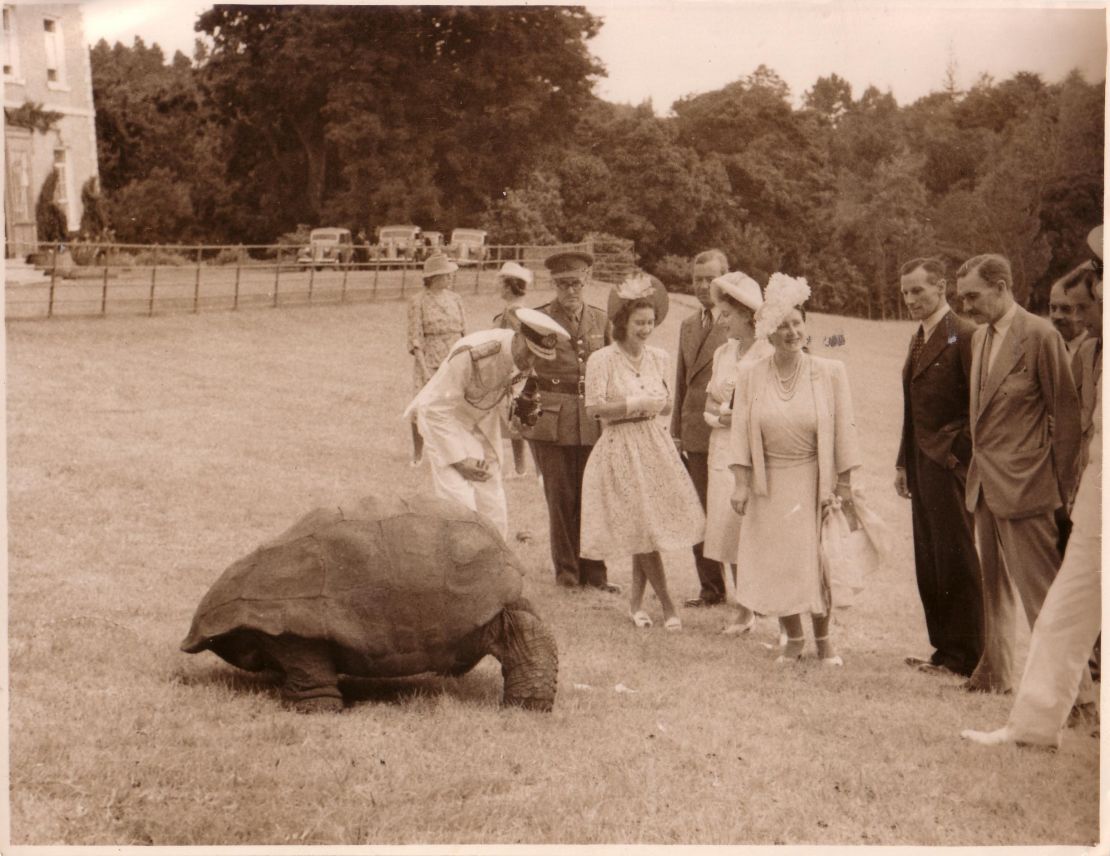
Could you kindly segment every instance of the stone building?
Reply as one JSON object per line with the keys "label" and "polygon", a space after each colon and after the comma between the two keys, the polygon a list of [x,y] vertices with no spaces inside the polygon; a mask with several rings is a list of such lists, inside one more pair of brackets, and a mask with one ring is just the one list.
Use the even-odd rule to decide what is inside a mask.
{"label": "stone building", "polygon": [[55,200],[65,214],[70,231],[79,229],[82,213],[81,188],[90,177],[98,177],[96,136],[89,51],[84,36],[80,6],[76,3],[62,4],[3,4],[3,50],[5,193],[5,258],[21,258],[36,248],[35,208],[42,186],[52,170],[58,174]]}

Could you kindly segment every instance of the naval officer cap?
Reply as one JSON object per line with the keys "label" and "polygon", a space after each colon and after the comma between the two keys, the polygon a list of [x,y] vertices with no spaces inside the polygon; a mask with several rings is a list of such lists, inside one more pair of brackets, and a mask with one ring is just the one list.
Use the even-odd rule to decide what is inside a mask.
{"label": "naval officer cap", "polygon": [[558,338],[570,340],[570,334],[557,322],[547,315],[536,310],[525,307],[520,307],[515,310],[514,314],[520,323],[519,330],[524,337],[528,347],[538,357],[548,360],[554,359],[556,355],[555,349]]}
{"label": "naval officer cap", "polygon": [[562,251],[554,254],[546,258],[544,263],[553,279],[558,279],[562,277],[572,277],[577,278],[595,262],[591,254],[581,251]]}

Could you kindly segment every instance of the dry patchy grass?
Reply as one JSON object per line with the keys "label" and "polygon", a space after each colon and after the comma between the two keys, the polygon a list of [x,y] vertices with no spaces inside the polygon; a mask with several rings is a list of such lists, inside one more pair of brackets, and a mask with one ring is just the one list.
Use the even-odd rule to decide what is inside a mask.
{"label": "dry patchy grass", "polygon": [[[724,611],[685,610],[683,634],[634,630],[622,598],[554,588],[542,496],[533,477],[507,481],[512,529],[533,537],[516,543],[529,570],[525,590],[554,628],[561,650],[559,695],[552,715],[499,710],[500,670],[489,658],[465,678],[346,682],[351,705],[342,716],[300,716],[282,710],[271,678],[241,673],[209,653],[191,657],[177,651],[197,602],[223,567],[312,507],[340,495],[428,484],[428,473],[408,468],[408,428],[398,419],[410,391],[410,365],[403,348],[404,304],[381,304],[186,316],[8,325],[10,754],[12,842],[19,844],[119,844],[655,843],[1081,844],[1097,840],[1098,744],[1084,733],[1070,733],[1059,754],[975,748],[957,739],[960,727],[1000,725],[1010,699],[966,695],[948,681],[906,670],[901,656],[927,649],[912,569],[908,509],[889,488],[901,415],[899,371],[910,326],[810,316],[815,342],[842,331],[848,344],[833,351],[848,363],[865,450],[864,482],[897,535],[897,561],[836,624],[846,668],[775,669],[761,643],[773,641],[776,629],[766,621],[747,642],[719,637]],[[666,556],[670,585],[678,597],[697,593],[690,555]],[[493,295],[467,297],[472,324],[482,324],[499,309]],[[673,349],[684,305],[678,297],[655,341]],[[631,571],[624,562],[610,576],[626,582]]]}

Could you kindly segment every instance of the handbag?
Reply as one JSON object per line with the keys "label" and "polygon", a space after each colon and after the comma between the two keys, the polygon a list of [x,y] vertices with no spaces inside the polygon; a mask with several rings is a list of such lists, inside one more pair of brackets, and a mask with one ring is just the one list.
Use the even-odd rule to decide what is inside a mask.
{"label": "handbag", "polygon": [[860,490],[853,488],[851,502],[846,503],[835,495],[824,504],[819,537],[819,554],[825,592],[831,606],[850,607],[864,589],[867,578],[885,564],[890,554],[890,532]]}

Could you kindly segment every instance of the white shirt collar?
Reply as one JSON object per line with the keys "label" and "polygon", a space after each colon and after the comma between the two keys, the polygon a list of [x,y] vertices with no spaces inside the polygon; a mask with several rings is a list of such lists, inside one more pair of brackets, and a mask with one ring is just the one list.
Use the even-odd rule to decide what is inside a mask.
{"label": "white shirt collar", "polygon": [[937,326],[950,309],[946,301],[942,300],[937,309],[920,323],[924,332],[923,335],[924,341],[928,341]]}

